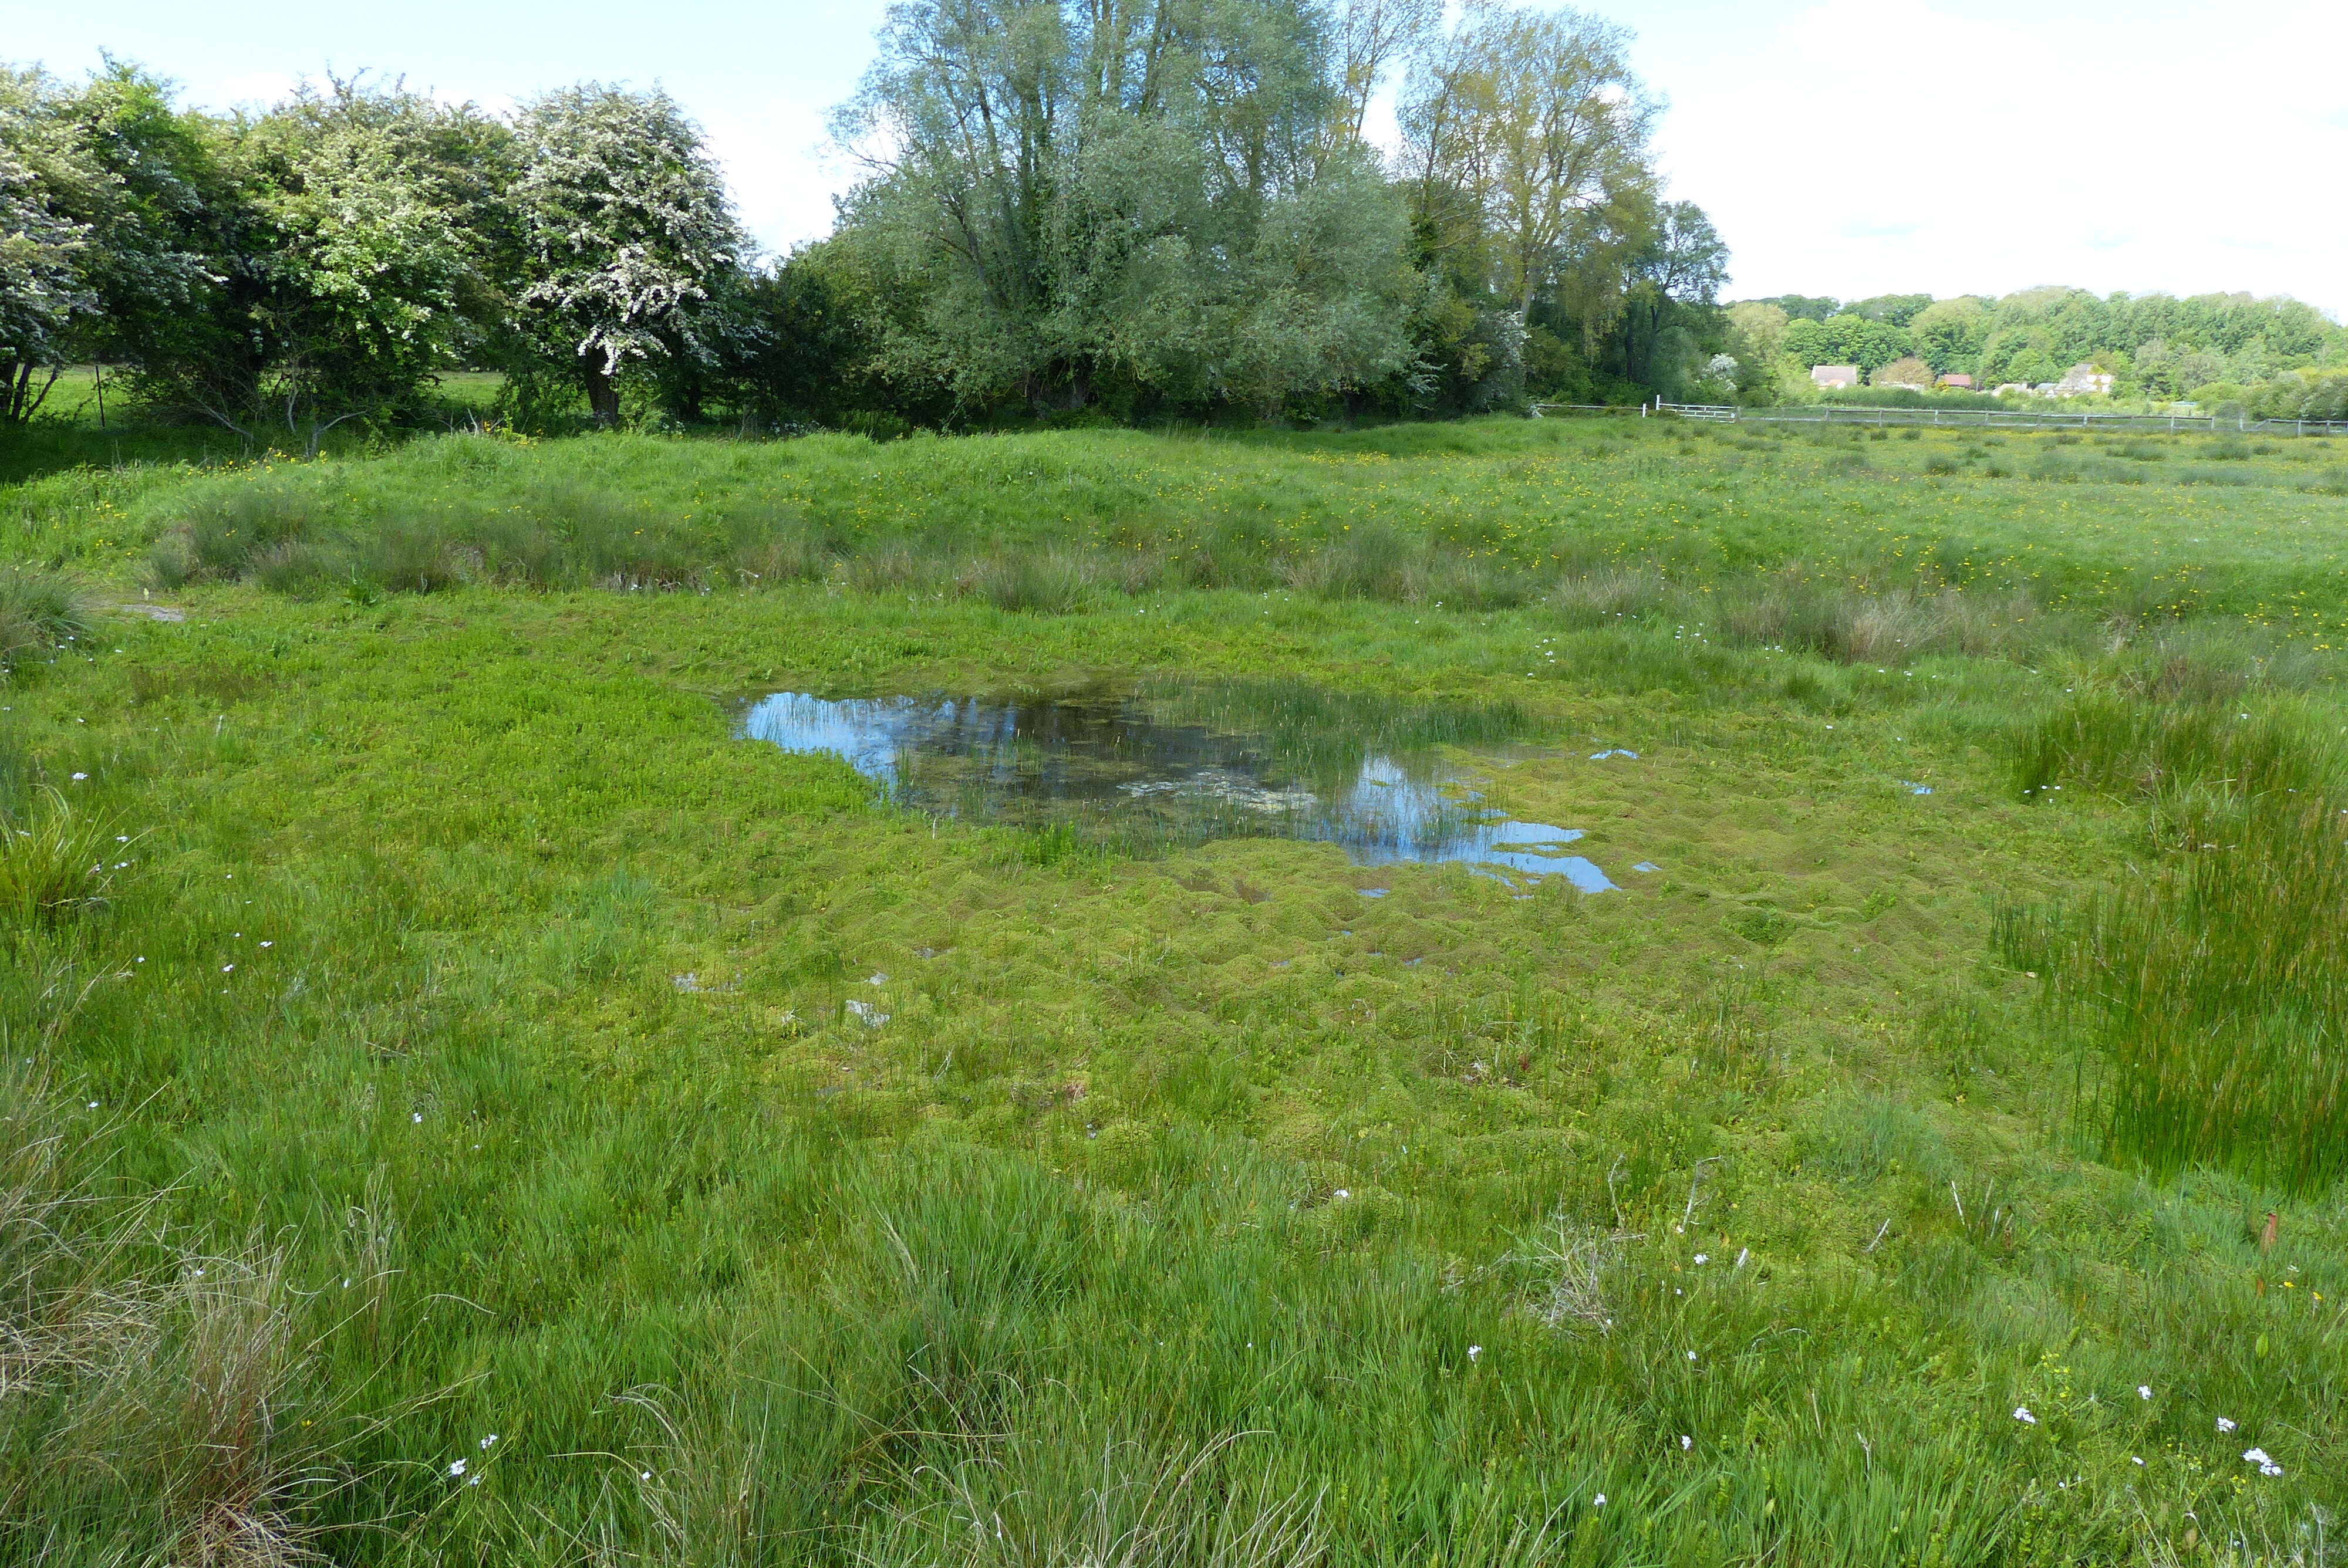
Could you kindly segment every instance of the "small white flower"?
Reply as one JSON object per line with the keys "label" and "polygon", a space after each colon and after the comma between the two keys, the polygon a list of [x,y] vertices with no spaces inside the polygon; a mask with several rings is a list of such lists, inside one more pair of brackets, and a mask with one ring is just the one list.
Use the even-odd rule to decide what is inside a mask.
{"label": "small white flower", "polygon": [[1697,1358],[1697,1353],[1692,1349],[1685,1352],[1686,1359],[1694,1363]]}
{"label": "small white flower", "polygon": [[652,1472],[647,1471],[641,1472],[640,1479],[644,1481],[648,1482],[652,1478]]}
{"label": "small white flower", "polygon": [[499,1439],[499,1434],[491,1433],[480,1440],[479,1446],[481,1450],[488,1450]]}
{"label": "small white flower", "polygon": [[232,972],[235,967],[233,963],[221,966],[221,972],[225,974]]}
{"label": "small white flower", "polygon": [[1593,1507],[1601,1507],[1605,1506],[1607,1499],[1601,1491],[1594,1496],[1592,1503]]}
{"label": "small white flower", "polygon": [[129,843],[129,835],[117,835],[115,837],[117,843]]}
{"label": "small white flower", "polygon": [[86,773],[77,772],[71,774],[71,779],[75,782],[86,781],[88,776]]}
{"label": "small white flower", "polygon": [[2265,1476],[2271,1477],[2281,1477],[2284,1472],[2281,1466],[2270,1463],[2260,1466],[2260,1473]]}
{"label": "small white flower", "polygon": [[264,940],[258,945],[263,948],[266,948],[273,947],[273,941]]}
{"label": "small white flower", "polygon": [[2149,1400],[2152,1397],[2152,1391],[2148,1386],[2139,1385],[2137,1389],[2141,1399]]}
{"label": "small white flower", "polygon": [[479,1486],[481,1482],[481,1477],[478,1473],[468,1478],[467,1484],[470,1486]]}
{"label": "small white flower", "polygon": [[2013,1412],[2013,1419],[2025,1424],[2036,1424],[2036,1419],[2026,1406],[2017,1406]]}
{"label": "small white flower", "polygon": [[448,1474],[453,1477],[459,1477],[465,1474],[467,1468],[467,1461],[461,1458],[451,1461],[448,1468]]}
{"label": "small white flower", "polygon": [[1334,1190],[1334,1198],[1337,1200],[1345,1200],[1350,1198],[1350,1190],[1342,1188]]}
{"label": "small white flower", "polygon": [[88,1109],[94,1111],[99,1109],[99,1102],[93,1101],[88,1102]]}
{"label": "small white flower", "polygon": [[2232,1419],[2220,1416],[2216,1419],[2217,1430],[2222,1433],[2236,1430],[2237,1423]]}
{"label": "small white flower", "polygon": [[412,1113],[412,1121],[416,1123],[420,1123],[424,1119],[423,1114],[419,1112]]}
{"label": "small white flower", "polygon": [[2262,1448],[2253,1447],[2243,1453],[2242,1458],[2244,1461],[2263,1467],[2271,1465],[2274,1462]]}
{"label": "small white flower", "polygon": [[1471,1363],[1477,1360],[1482,1352],[1482,1347],[1478,1345],[1472,1345],[1468,1348],[1468,1354]]}
{"label": "small white flower", "polygon": [[2140,1468],[2146,1464],[2142,1458],[2131,1455],[2132,1462]]}
{"label": "small white flower", "polygon": [[1683,1434],[1680,1439],[1681,1445],[1684,1451],[1692,1450],[1693,1445],[1692,1435]]}

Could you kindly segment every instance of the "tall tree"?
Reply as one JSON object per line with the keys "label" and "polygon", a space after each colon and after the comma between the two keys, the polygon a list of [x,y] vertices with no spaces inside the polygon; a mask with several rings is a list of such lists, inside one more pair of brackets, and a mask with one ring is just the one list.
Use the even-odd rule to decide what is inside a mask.
{"label": "tall tree", "polygon": [[840,247],[891,302],[880,363],[906,387],[947,387],[966,408],[1015,395],[1035,408],[1082,407],[1110,380],[1129,390],[1192,403],[1235,398],[1263,409],[1392,374],[1407,360],[1400,220],[1365,152],[1342,131],[1346,102],[1322,16],[1297,0],[1137,0],[1119,5],[1059,0],[908,0],[891,10],[875,67],[839,122],[842,139],[864,151],[873,172],[843,208]]}
{"label": "tall tree", "polygon": [[1337,0],[1329,21],[1338,51],[1338,80],[1343,111],[1334,118],[1334,128],[1345,141],[1361,143],[1369,106],[1392,67],[1417,56],[1437,36],[1442,18],[1442,0]]}
{"label": "tall tree", "polygon": [[618,380],[624,366],[656,360],[694,364],[714,357],[712,293],[747,249],[719,174],[696,127],[664,92],[633,93],[592,83],[549,93],[524,107],[516,126],[526,162],[514,193],[523,226],[529,279],[520,299],[534,310],[552,355],[579,376],[596,422],[608,426],[620,415]]}
{"label": "tall tree", "polygon": [[1978,370],[1981,353],[1988,333],[1990,318],[1982,301],[1969,295],[1931,302],[1915,315],[1910,323],[1916,353],[1938,373],[1972,374]]}
{"label": "tall tree", "polygon": [[1438,231],[1467,223],[1487,248],[1494,287],[1526,318],[1536,296],[1561,269],[1576,230],[1624,192],[1652,184],[1646,149],[1655,108],[1627,64],[1628,34],[1598,17],[1575,11],[1519,11],[1489,0],[1471,0],[1461,25],[1415,69],[1402,107],[1406,167],[1421,225]]}
{"label": "tall tree", "polygon": [[[1630,377],[1645,384],[1663,386],[1663,356],[1679,317],[1695,310],[1710,311],[1727,275],[1728,249],[1702,209],[1690,201],[1658,205],[1646,243],[1635,253],[1625,293],[1628,315],[1625,353]],[[1682,335],[1691,349],[1697,340],[1684,330]]]}

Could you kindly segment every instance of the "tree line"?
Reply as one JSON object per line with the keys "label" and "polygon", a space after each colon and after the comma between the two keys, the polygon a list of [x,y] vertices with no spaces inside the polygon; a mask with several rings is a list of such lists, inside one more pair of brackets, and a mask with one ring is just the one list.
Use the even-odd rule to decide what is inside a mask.
{"label": "tree line", "polygon": [[618,417],[620,384],[645,374],[665,384],[714,354],[717,296],[748,251],[695,128],[666,96],[587,86],[549,93],[503,118],[389,86],[339,80],[255,115],[213,115],[177,107],[166,84],[132,66],[115,64],[75,85],[26,68],[0,73],[0,416],[19,423],[36,415],[61,364],[114,366],[117,395],[155,412],[206,421],[260,443],[307,442],[348,421],[390,424],[415,416],[438,374],[469,365],[503,369],[516,406],[578,400],[604,421]]}
{"label": "tree line", "polygon": [[2002,296],[1886,295],[1844,303],[1830,298],[1791,295],[1730,305],[1732,351],[1756,369],[1749,378],[1756,393],[1799,394],[1813,365],[1853,365],[1881,384],[1930,384],[1941,375],[1963,374],[1981,386],[2054,383],[2075,364],[2087,364],[2116,377],[2116,395],[2209,405],[2241,404],[2253,413],[2306,418],[2348,416],[2348,328],[2302,301],[2240,294],[2100,296],[2080,289],[2044,288]]}
{"label": "tree line", "polygon": [[[1626,63],[1627,35],[1595,16],[1477,1],[1448,26],[1438,0],[903,0],[889,13],[874,63],[836,128],[864,169],[827,238],[779,259],[756,255],[695,124],[664,94],[589,84],[545,95],[502,117],[362,77],[304,90],[264,112],[216,114],[182,107],[157,76],[118,62],[75,83],[27,67],[0,73],[0,417],[33,418],[63,364],[108,366],[116,397],[274,443],[423,418],[436,377],[459,367],[503,372],[502,414],[521,425],[650,420],[895,427],[1024,419],[1267,418],[1475,412],[1546,396],[1575,401],[1725,393],[1728,323],[1715,304],[1728,253],[1703,212],[1663,193],[1649,143],[1658,107]],[[1366,130],[1383,88],[1396,87],[1400,150],[1382,155]]]}

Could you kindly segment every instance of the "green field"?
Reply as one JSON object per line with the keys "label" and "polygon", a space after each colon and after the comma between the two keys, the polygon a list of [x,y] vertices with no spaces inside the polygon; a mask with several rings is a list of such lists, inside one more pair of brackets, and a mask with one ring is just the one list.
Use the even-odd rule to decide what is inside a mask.
{"label": "green field", "polygon": [[[2348,614],[2348,443],[1700,428],[1616,418],[1243,436],[1085,432],[894,441],[443,437],[317,464],[57,469],[0,491],[0,783],[14,825],[0,860],[0,1021],[10,1079],[0,1205],[0,1556],[24,1562],[1172,1563],[2322,1563],[2348,1491],[2348,792],[2340,662]],[[1413,737],[1515,819],[1568,825],[1621,887],[1517,886],[1456,865],[1354,866],[1341,847],[1262,832],[1187,838],[893,807],[844,762],[737,739],[744,696],[1069,693],[1109,688],[1344,765]]]}

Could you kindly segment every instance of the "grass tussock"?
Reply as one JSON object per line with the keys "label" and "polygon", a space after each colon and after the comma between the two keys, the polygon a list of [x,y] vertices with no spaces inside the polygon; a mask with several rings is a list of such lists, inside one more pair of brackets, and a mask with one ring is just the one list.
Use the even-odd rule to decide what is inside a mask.
{"label": "grass tussock", "polygon": [[71,643],[90,638],[96,628],[98,612],[87,594],[70,580],[57,573],[20,567],[0,569],[0,675],[12,671],[26,662],[50,658]]}
{"label": "grass tussock", "polygon": [[2075,907],[2007,910],[1999,935],[2009,962],[2053,976],[2058,1020],[2092,1056],[2089,1104],[2111,1143],[2164,1170],[2209,1163],[2297,1191],[2315,1191],[2348,1170],[2348,814],[2340,804],[2338,757],[2301,705],[2273,702],[2256,711],[2096,695],[2079,697],[2024,732],[2017,747],[2016,781],[2024,795],[2051,794],[2059,781],[2132,799],[2147,807],[2150,858]]}
{"label": "grass tussock", "polygon": [[13,814],[0,814],[0,935],[52,926],[102,907],[117,876],[116,864],[108,856],[121,852],[105,820],[77,813],[60,791],[45,787],[35,795],[34,804]]}
{"label": "grass tussock", "polygon": [[1650,566],[1612,566],[1569,576],[1555,587],[1547,601],[1572,625],[1593,627],[1666,623],[1733,646],[1802,651],[1849,664],[1899,664],[1929,655],[2019,658],[2076,641],[2082,631],[2075,619],[2049,613],[2026,592],[1971,591],[1933,583],[1884,589],[1869,580],[1796,561],[1776,569],[1685,580]]}
{"label": "grass tussock", "polygon": [[2199,1163],[2221,1167],[2293,1192],[2316,1192],[2348,1170],[2348,862],[2340,808],[2320,796],[2199,814],[2174,824],[2184,836],[2158,866],[2098,895],[2073,912],[2008,917],[2004,944],[2013,961],[2042,966],[2057,976],[2061,1015],[2096,1053],[2089,1099],[2112,1143],[2168,1173]]}
{"label": "grass tussock", "polygon": [[230,1255],[158,1245],[149,1204],[119,1202],[103,1181],[105,1136],[33,1070],[12,1066],[0,1075],[0,1553],[73,1562],[77,1540],[148,1541],[155,1560],[227,1568],[272,1568],[314,1560],[313,1532],[300,1522],[299,1496],[315,1478],[295,1460],[288,1423],[304,1371],[283,1249],[253,1245]]}
{"label": "grass tussock", "polygon": [[2248,797],[2324,789],[2341,776],[2335,749],[2321,742],[2306,706],[2267,695],[2253,708],[2236,708],[2232,702],[2151,702],[2111,692],[2084,692],[2024,726],[2015,743],[2012,777],[2019,793],[2029,797],[2066,784],[2127,799],[2160,800],[2198,788]]}

